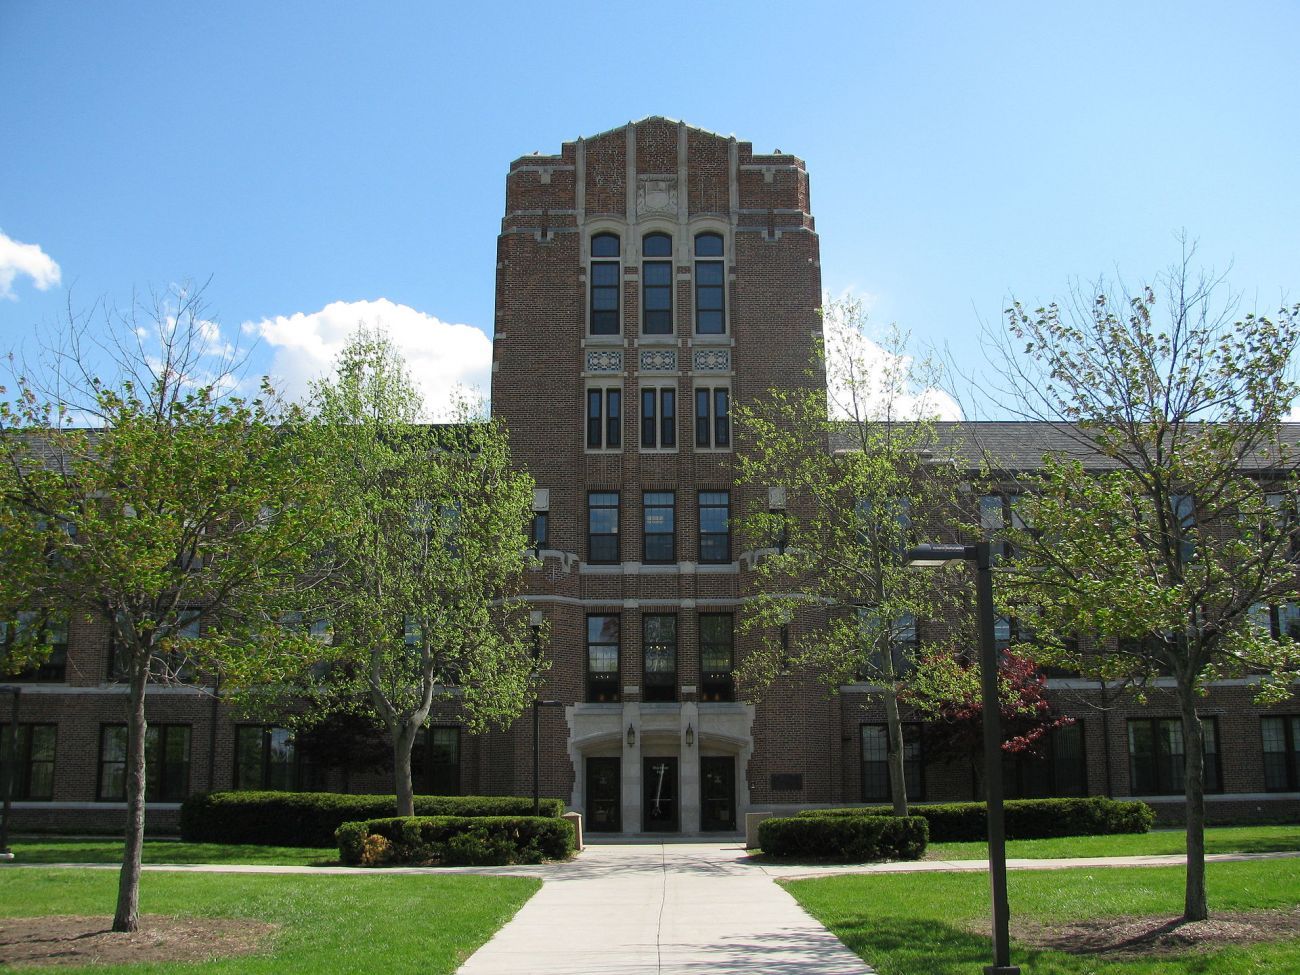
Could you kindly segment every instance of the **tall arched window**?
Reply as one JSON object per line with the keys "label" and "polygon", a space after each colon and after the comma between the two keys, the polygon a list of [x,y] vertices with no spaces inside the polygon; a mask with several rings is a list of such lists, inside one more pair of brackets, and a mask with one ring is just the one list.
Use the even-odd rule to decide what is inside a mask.
{"label": "tall arched window", "polygon": [[642,293],[643,316],[642,325],[643,333],[649,335],[669,335],[673,334],[672,293],[673,269],[672,258],[673,250],[671,237],[664,233],[650,233],[643,238]]}
{"label": "tall arched window", "polygon": [[617,335],[621,331],[619,318],[621,274],[619,237],[612,233],[600,233],[591,237],[590,296],[590,319],[589,326],[591,335]]}
{"label": "tall arched window", "polygon": [[723,237],[719,234],[710,232],[697,234],[694,241],[695,266],[695,326],[697,334],[725,334],[725,270]]}

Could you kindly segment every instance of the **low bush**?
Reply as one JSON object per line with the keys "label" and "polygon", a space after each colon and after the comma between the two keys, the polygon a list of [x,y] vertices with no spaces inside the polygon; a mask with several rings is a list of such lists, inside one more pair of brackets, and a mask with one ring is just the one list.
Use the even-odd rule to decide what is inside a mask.
{"label": "low bush", "polygon": [[[1154,822],[1155,814],[1150,806],[1140,801],[1122,801],[1101,797],[1008,800],[1004,803],[1007,839],[1029,839],[1084,835],[1099,835],[1148,832]],[[986,807],[983,802],[910,806],[911,816],[923,817],[929,823],[929,839],[934,842],[975,841],[987,837]],[[852,808],[807,810],[800,812],[797,817],[817,819],[890,815],[890,808],[882,805]]]}
{"label": "low bush", "polygon": [[573,826],[567,821],[555,818],[524,816],[494,816],[472,817],[449,816],[385,818],[345,823],[338,827],[335,835],[343,863],[375,866],[389,864],[498,865],[540,862],[547,859],[566,859],[573,854],[575,846]]}
{"label": "low bush", "polygon": [[[181,838],[186,841],[240,844],[329,847],[335,844],[335,831],[344,823],[394,816],[397,808],[394,796],[325,793],[253,792],[239,791],[202,794],[188,797],[182,805],[180,817]],[[417,816],[487,817],[492,816],[531,816],[532,800],[522,797],[463,796],[415,796],[414,809]],[[562,800],[544,798],[541,802],[542,817],[559,817],[565,809]]]}
{"label": "low bush", "polygon": [[781,858],[813,858],[852,861],[887,860],[916,860],[923,854],[927,845],[928,829],[925,819],[918,817],[858,816],[771,818],[759,824],[759,844],[765,854]]}

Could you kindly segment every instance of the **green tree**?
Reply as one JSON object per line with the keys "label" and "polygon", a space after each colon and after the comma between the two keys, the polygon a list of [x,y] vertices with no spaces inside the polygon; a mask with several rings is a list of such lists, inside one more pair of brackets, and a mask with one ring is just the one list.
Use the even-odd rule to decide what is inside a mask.
{"label": "green tree", "polygon": [[[886,714],[892,805],[899,816],[907,813],[899,695],[916,663],[916,621],[960,613],[959,605],[948,605],[941,579],[905,568],[902,554],[915,541],[914,523],[923,526],[926,541],[956,540],[960,526],[939,521],[957,510],[960,479],[955,466],[936,454],[934,368],[906,354],[907,336],[893,328],[882,347],[866,339],[866,317],[859,301],[831,305],[825,312],[826,338],[811,367],[819,378],[824,369],[827,382],[772,390],[751,407],[737,409],[739,477],[752,496],[768,497],[768,488],[778,488],[778,502],[744,513],[741,533],[762,554],[754,568],[755,593],[744,623],[765,639],[740,665],[743,682],[760,690],[790,667],[805,666],[823,674],[832,687],[863,680],[877,689]],[[804,624],[793,634],[788,625],[798,616]]]}
{"label": "green tree", "polygon": [[1101,679],[1127,681],[1143,688],[1160,676],[1172,677],[1180,713],[1185,765],[1187,864],[1184,917],[1191,921],[1207,917],[1204,864],[1204,736],[1198,708],[1212,681],[1250,675],[1264,701],[1286,696],[1297,676],[1296,647],[1255,624],[1257,609],[1297,598],[1295,434],[1281,425],[1298,391],[1289,369],[1300,332],[1300,306],[1284,308],[1272,319],[1251,314],[1239,317],[1219,278],[1193,274],[1186,249],[1181,262],[1133,295],[1099,284],[1092,290],[1075,289],[1068,303],[1027,311],[1018,301],[1007,311],[1006,375],[1015,381],[1022,414],[1051,422],[1072,448],[1046,460],[1040,476],[1028,480],[1019,509],[1025,522],[1007,532],[1017,557],[1002,568],[998,586],[1007,607],[1040,634],[1085,634],[1092,640],[1035,649],[1039,657]]}
{"label": "green tree", "polygon": [[329,478],[345,527],[334,537],[332,569],[321,595],[335,621],[336,651],[341,659],[328,680],[355,682],[357,700],[365,698],[391,734],[398,814],[413,814],[411,751],[436,699],[452,699],[470,730],[506,723],[523,712],[532,689],[531,637],[526,616],[513,598],[526,562],[526,525],[532,509],[532,478],[511,468],[507,434],[500,422],[476,418],[465,402],[456,407],[449,425],[423,423],[423,402],[396,349],[384,333],[360,329],[341,354],[334,377],[315,386],[312,403],[335,468]]}
{"label": "green tree", "polygon": [[[269,680],[295,665],[305,648],[271,622],[300,586],[327,522],[321,469],[300,438],[284,433],[281,425],[297,423],[297,413],[281,407],[265,382],[252,397],[233,395],[232,359],[220,350],[217,326],[203,316],[200,292],[176,289],[122,315],[72,318],[47,369],[18,369],[12,398],[0,405],[0,619],[14,620],[36,608],[105,621],[110,628],[117,672],[127,685],[126,842],[113,929],[137,930],[141,850],[145,820],[145,700],[150,684],[190,680],[219,671],[228,684]],[[41,652],[33,640],[26,663]]]}

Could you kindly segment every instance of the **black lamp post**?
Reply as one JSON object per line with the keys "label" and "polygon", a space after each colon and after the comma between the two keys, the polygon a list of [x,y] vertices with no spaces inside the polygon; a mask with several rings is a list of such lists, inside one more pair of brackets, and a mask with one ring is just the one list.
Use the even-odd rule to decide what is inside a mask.
{"label": "black lamp post", "polygon": [[995,613],[993,599],[990,545],[987,541],[971,545],[920,545],[905,554],[906,565],[922,567],[936,567],[958,560],[974,562],[976,571],[976,586],[983,710],[983,730],[989,864],[992,899],[992,929],[994,964],[984,968],[985,975],[1020,975],[1020,968],[1010,964],[1009,932],[1001,746],[1000,708],[997,685],[998,663],[994,637]]}
{"label": "black lamp post", "polygon": [[8,752],[2,759],[4,772],[3,817],[0,823],[0,859],[12,860],[14,856],[9,846],[9,837],[12,808],[12,798],[17,789],[19,773],[18,768],[19,706],[21,686],[0,687],[0,693],[10,693],[13,697],[11,720],[11,731]]}

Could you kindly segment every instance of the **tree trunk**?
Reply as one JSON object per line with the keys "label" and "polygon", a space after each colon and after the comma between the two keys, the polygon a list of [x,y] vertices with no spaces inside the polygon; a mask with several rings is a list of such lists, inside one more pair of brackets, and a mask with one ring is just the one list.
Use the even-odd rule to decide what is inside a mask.
{"label": "tree trunk", "polygon": [[1184,689],[1181,694],[1182,704],[1181,710],[1185,765],[1186,845],[1186,875],[1184,921],[1204,920],[1208,917],[1205,880],[1205,850],[1204,835],[1205,823],[1203,735],[1201,723],[1196,713],[1196,702],[1190,689]]}
{"label": "tree trunk", "polygon": [[411,758],[413,744],[419,725],[399,720],[396,731],[392,734],[394,751],[394,778],[396,802],[396,815],[401,816],[414,816]]}
{"label": "tree trunk", "polygon": [[146,654],[143,660],[133,660],[129,680],[129,707],[126,778],[127,819],[123,862],[120,874],[118,897],[112,930],[116,932],[133,932],[139,928],[139,891],[145,818],[146,765],[145,744],[147,725],[145,715],[145,697],[149,658]]}
{"label": "tree trunk", "polygon": [[890,686],[883,695],[887,727],[888,749],[887,753],[892,806],[894,816],[904,817],[909,815],[904,767],[904,753],[903,732],[896,691]]}

